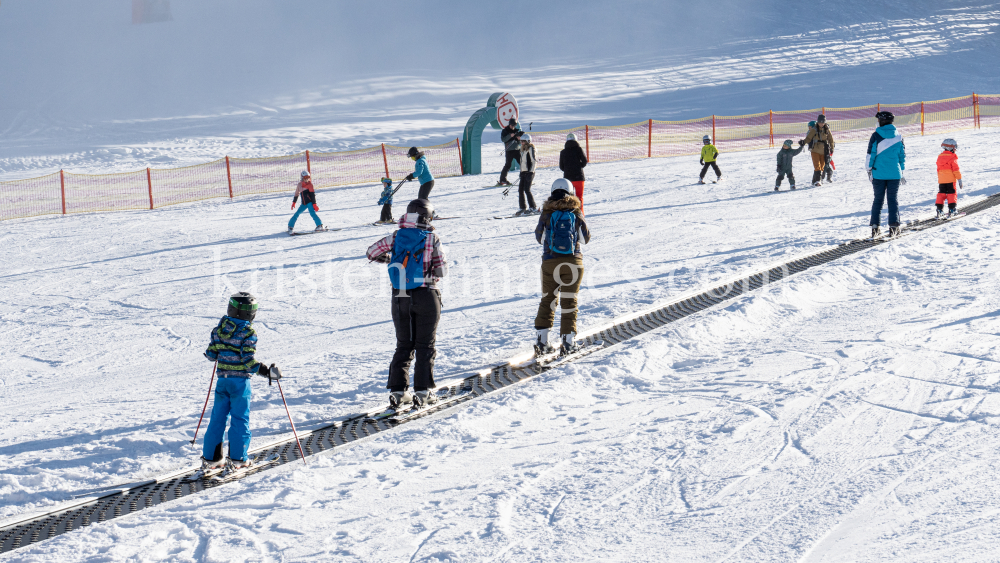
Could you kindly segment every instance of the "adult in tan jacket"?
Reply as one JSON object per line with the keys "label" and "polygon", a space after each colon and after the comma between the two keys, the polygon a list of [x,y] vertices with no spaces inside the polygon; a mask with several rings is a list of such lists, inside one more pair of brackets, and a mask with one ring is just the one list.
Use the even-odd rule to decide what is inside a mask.
{"label": "adult in tan jacket", "polygon": [[820,114],[817,119],[815,127],[810,129],[805,141],[810,147],[814,171],[812,182],[814,186],[820,186],[823,172],[830,160],[830,156],[834,150],[835,142],[829,127],[826,121],[825,115]]}

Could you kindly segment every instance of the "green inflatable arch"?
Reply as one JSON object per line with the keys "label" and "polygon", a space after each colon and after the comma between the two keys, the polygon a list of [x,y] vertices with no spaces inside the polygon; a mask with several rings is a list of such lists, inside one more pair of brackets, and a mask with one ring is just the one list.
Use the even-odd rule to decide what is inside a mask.
{"label": "green inflatable arch", "polygon": [[[505,93],[499,92],[491,95],[486,106],[475,112],[468,121],[464,129],[462,141],[462,159],[464,174],[482,174],[481,145],[482,132],[488,125],[497,130],[504,128],[497,122],[497,114],[496,101]],[[517,163],[515,159],[514,170],[517,170]]]}

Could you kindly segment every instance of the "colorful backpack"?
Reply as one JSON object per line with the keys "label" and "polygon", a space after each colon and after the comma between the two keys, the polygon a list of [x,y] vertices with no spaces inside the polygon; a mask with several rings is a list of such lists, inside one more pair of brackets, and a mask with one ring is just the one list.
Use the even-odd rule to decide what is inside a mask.
{"label": "colorful backpack", "polygon": [[392,258],[388,266],[390,280],[393,287],[398,290],[408,290],[420,287],[424,284],[424,252],[426,239],[430,232],[417,229],[407,228],[398,230],[395,236],[392,253]]}
{"label": "colorful backpack", "polygon": [[554,253],[559,254],[570,255],[575,252],[576,242],[576,228],[575,224],[576,216],[574,212],[557,210],[552,212],[549,219],[548,232],[548,245],[550,250]]}

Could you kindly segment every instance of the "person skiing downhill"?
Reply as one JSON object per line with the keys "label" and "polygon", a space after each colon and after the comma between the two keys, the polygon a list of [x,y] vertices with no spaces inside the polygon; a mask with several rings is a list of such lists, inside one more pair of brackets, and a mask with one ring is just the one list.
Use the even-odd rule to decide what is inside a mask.
{"label": "person skiing downhill", "polygon": [[393,183],[392,179],[383,177],[380,182],[383,184],[383,190],[378,201],[378,204],[383,206],[381,211],[380,218],[375,224],[386,224],[393,223],[392,209],[393,189]]}
{"label": "person skiing downhill", "polygon": [[521,137],[520,160],[520,179],[518,195],[519,199],[519,211],[515,213],[515,217],[528,213],[534,214],[538,212],[531,190],[532,183],[534,178],[536,163],[535,147],[531,143],[531,136],[526,134]]}
{"label": "person skiing downhill", "polygon": [[804,142],[810,146],[814,170],[812,181],[813,186],[821,186],[824,171],[829,164],[831,156],[835,146],[835,141],[826,120],[825,115],[820,114],[815,122],[815,126],[811,127]]}
{"label": "person skiing downhill", "polygon": [[701,152],[700,161],[702,168],[700,175],[699,184],[705,184],[704,179],[710,166],[717,175],[717,181],[721,181],[722,176],[721,171],[716,161],[719,153],[715,146],[712,143],[711,138],[707,135],[703,135],[703,147]]}
{"label": "person skiing downhill", "polygon": [[869,139],[866,162],[866,169],[873,186],[874,196],[872,207],[870,224],[873,238],[880,235],[880,217],[884,202],[888,197],[888,219],[891,237],[900,233],[900,222],[897,197],[899,186],[907,184],[904,176],[905,166],[905,146],[902,137],[893,125],[894,115],[888,111],[881,111],[876,114],[879,126]]}
{"label": "person skiing downhill", "polygon": [[[256,374],[274,380],[281,379],[280,370],[272,363],[269,367],[255,359],[257,340],[252,324],[258,309],[258,304],[254,296],[246,292],[238,292],[230,297],[226,314],[211,332],[210,343],[204,355],[209,361],[217,362],[216,375],[215,398],[209,424],[205,433],[202,457],[202,471],[212,470],[227,465],[233,469],[239,469],[253,465],[248,453],[252,435],[249,423],[251,393],[250,378]],[[226,430],[227,418],[230,422],[228,461],[223,458],[223,436]]]}
{"label": "person skiing downhill", "polygon": [[949,208],[948,216],[952,218],[957,212],[957,201],[956,184],[959,189],[963,188],[961,171],[958,164],[956,152],[958,147],[957,143],[954,139],[948,138],[943,141],[941,145],[943,152],[938,156],[936,164],[939,184],[939,190],[936,200],[937,217],[941,218],[943,214],[943,204],[947,201]]}
{"label": "person skiing downhill", "polygon": [[579,208],[581,213],[585,213],[583,208],[585,179],[583,168],[587,166],[588,159],[583,149],[579,144],[577,137],[574,133],[569,133],[564,148],[560,153],[559,167],[564,173],[563,178],[570,181],[576,196],[579,201]]}
{"label": "person skiing downhill", "polygon": [[302,171],[300,175],[300,181],[297,186],[292,202],[291,209],[295,209],[296,204],[301,194],[302,202],[302,206],[293,215],[289,221],[288,226],[288,232],[292,234],[296,222],[303,211],[308,211],[316,226],[316,231],[321,231],[325,229],[321,221],[316,212],[318,208],[315,195],[315,190],[311,181],[311,174],[307,171]]}
{"label": "person skiing downhill", "polygon": [[[399,220],[399,229],[371,245],[366,253],[369,260],[388,264],[392,284],[391,313],[397,341],[395,352],[390,364],[387,386],[390,392],[390,408],[398,408],[411,403],[419,407],[437,402],[437,397],[432,390],[436,387],[433,375],[434,367],[436,330],[441,316],[442,304],[438,283],[447,273],[447,264],[443,246],[431,223],[435,213],[432,205],[427,199],[415,199],[408,204],[405,215]],[[415,357],[412,395],[408,390],[408,371]]]}
{"label": "person skiing downhill", "polygon": [[429,169],[424,153],[414,146],[408,150],[408,157],[415,161],[415,171],[409,174],[405,177],[406,181],[411,181],[416,178],[420,183],[417,199],[429,199],[430,193],[434,186],[434,179]]}
{"label": "person skiing downhill", "polygon": [[792,150],[793,141],[790,139],[786,139],[783,144],[777,155],[777,171],[778,175],[775,184],[774,191],[779,191],[782,182],[786,175],[787,175],[791,191],[796,189],[793,171],[793,158],[802,152],[804,145],[804,141],[800,141],[797,149]]}
{"label": "person skiing downhill", "polygon": [[556,310],[561,313],[560,326],[561,342],[560,353],[566,355],[579,348],[575,343],[577,315],[577,295],[581,286],[584,269],[580,242],[589,243],[590,232],[581,209],[579,199],[571,195],[572,185],[565,177],[553,182],[549,199],[545,202],[535,232],[535,238],[543,247],[541,271],[542,296],[535,320],[536,338],[534,349],[537,357],[556,351],[549,343],[549,330],[553,327]]}
{"label": "person skiing downhill", "polygon": [[512,168],[513,163],[517,161],[520,157],[520,138],[523,133],[517,120],[512,117],[508,122],[501,132],[501,140],[505,148],[505,162],[497,186],[509,186],[513,185],[507,179],[508,173]]}

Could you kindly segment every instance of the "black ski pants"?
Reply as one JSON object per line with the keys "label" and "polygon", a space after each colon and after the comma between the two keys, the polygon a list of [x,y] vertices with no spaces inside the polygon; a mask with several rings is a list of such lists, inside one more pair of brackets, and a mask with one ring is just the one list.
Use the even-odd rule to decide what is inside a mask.
{"label": "black ski pants", "polygon": [[440,319],[442,307],[440,291],[424,287],[406,291],[405,296],[397,290],[393,290],[392,305],[392,318],[395,328],[397,343],[396,350],[390,365],[387,387],[390,391],[405,391],[408,387],[408,372],[415,355],[413,387],[416,392],[436,387],[433,376],[434,361],[436,354],[435,344],[436,336],[436,329]]}
{"label": "black ski pants", "polygon": [[781,186],[781,184],[787,174],[789,183],[793,188],[796,184],[793,172],[789,171],[787,173],[783,171],[778,173],[775,186],[776,188]]}
{"label": "black ski pants", "polygon": [[428,199],[431,191],[434,186],[434,179],[426,183],[421,184],[418,192],[418,199]]}
{"label": "black ski pants", "polygon": [[531,186],[534,176],[534,172],[520,172],[519,197],[519,206],[521,210],[527,209],[526,204],[526,198],[527,200],[527,206],[531,208],[536,208],[535,201],[531,192]]}
{"label": "black ski pants", "polygon": [[707,172],[710,167],[714,170],[717,175],[717,177],[721,177],[721,171],[716,162],[712,161],[713,162],[708,162],[704,163],[700,176],[701,179],[704,179]]}
{"label": "black ski pants", "polygon": [[505,153],[505,163],[501,172],[500,183],[506,182],[508,173],[512,168],[514,162],[516,162],[520,157],[520,150],[507,150]]}
{"label": "black ski pants", "polygon": [[391,207],[391,203],[387,203],[383,205],[379,221],[383,221],[383,222],[387,221],[389,222],[393,221],[392,211]]}

